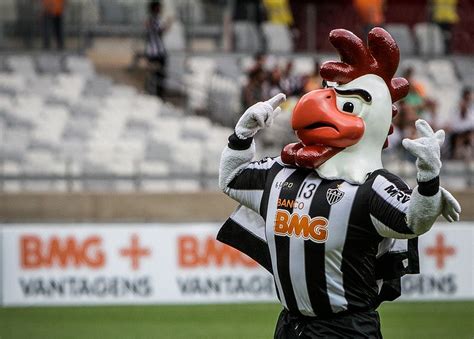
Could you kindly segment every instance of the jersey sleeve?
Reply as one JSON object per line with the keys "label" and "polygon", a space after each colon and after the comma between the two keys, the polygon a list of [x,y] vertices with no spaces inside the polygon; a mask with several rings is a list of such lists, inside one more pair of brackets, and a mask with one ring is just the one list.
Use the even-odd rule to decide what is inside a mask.
{"label": "jersey sleeve", "polygon": [[276,162],[276,158],[265,158],[259,161],[252,162],[238,173],[227,186],[226,192],[230,197],[256,212],[260,212],[260,205],[265,187],[269,171]]}
{"label": "jersey sleeve", "polygon": [[230,197],[245,206],[258,213],[260,209],[260,205],[267,180],[268,174],[273,166],[277,163],[277,158],[268,158],[258,161],[252,161],[255,154],[255,145],[252,138],[241,140],[234,134],[230,136],[228,145],[222,153],[219,172],[219,187]]}
{"label": "jersey sleeve", "polygon": [[395,175],[384,171],[379,173],[371,180],[371,186],[369,202],[369,210],[370,218],[378,234],[384,237],[402,239],[410,239],[418,236],[408,225],[408,221],[407,214],[409,209],[412,190],[407,184]]}

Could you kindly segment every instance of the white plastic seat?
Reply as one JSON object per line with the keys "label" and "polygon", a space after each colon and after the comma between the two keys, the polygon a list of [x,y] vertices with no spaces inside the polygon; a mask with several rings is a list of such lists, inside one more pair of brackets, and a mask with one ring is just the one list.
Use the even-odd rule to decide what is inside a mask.
{"label": "white plastic seat", "polygon": [[404,24],[388,24],[383,27],[392,35],[398,46],[402,55],[411,55],[415,54],[415,46],[413,37],[409,27]]}
{"label": "white plastic seat", "polygon": [[454,66],[450,60],[440,59],[435,60],[430,60],[428,63],[428,68],[432,77],[435,81],[437,85],[443,86],[450,85],[457,85],[459,82],[455,72]]}
{"label": "white plastic seat", "polygon": [[23,55],[12,55],[6,59],[6,65],[8,69],[15,73],[25,75],[36,75],[36,68],[33,60],[31,56]]}
{"label": "white plastic seat", "polygon": [[262,28],[266,39],[267,47],[270,52],[293,52],[293,43],[291,35],[287,25],[275,24],[267,22],[264,23]]}
{"label": "white plastic seat", "polygon": [[293,60],[293,74],[299,76],[308,75],[313,73],[314,71],[315,62],[313,58],[309,57],[295,57]]}
{"label": "white plastic seat", "polygon": [[262,49],[262,43],[256,27],[253,23],[245,21],[237,21],[233,23],[234,41],[234,47],[236,51],[243,52],[256,52]]}
{"label": "white plastic seat", "polygon": [[65,61],[65,67],[68,72],[81,75],[87,78],[93,77],[95,74],[95,69],[93,64],[88,58],[80,56],[68,56]]}
{"label": "white plastic seat", "polygon": [[165,34],[163,38],[163,41],[167,51],[184,51],[186,48],[185,34],[184,27],[179,21],[175,21],[170,28]]}
{"label": "white plastic seat", "polygon": [[9,90],[13,93],[15,93],[24,91],[27,87],[27,78],[25,75],[17,73],[0,73],[0,89],[5,90]]}
{"label": "white plastic seat", "polygon": [[445,53],[445,51],[442,33],[440,28],[438,25],[430,23],[417,23],[414,27],[415,34],[417,39],[418,47],[418,51],[420,55],[441,55]]}
{"label": "white plastic seat", "polygon": [[62,62],[60,56],[51,54],[42,54],[37,57],[36,62],[38,71],[41,73],[56,74],[61,72],[62,70]]}
{"label": "white plastic seat", "polygon": [[454,60],[458,73],[462,79],[464,85],[473,87],[472,86],[474,81],[474,58],[470,57],[455,57]]}

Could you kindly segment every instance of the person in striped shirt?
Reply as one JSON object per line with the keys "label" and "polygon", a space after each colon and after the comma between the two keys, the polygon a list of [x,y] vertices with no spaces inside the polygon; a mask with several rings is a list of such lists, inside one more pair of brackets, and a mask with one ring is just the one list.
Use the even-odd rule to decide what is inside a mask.
{"label": "person in striped shirt", "polygon": [[172,19],[165,20],[161,18],[161,7],[162,9],[161,1],[157,0],[153,0],[149,2],[149,16],[146,22],[146,37],[145,54],[149,62],[154,67],[154,80],[156,83],[156,95],[163,98],[164,92],[164,84],[166,76],[167,53],[165,47],[163,39],[163,35],[170,27],[172,23]]}
{"label": "person in striped shirt", "polygon": [[[392,117],[392,102],[406,95],[407,85],[403,80],[392,81],[398,62],[397,53],[387,82],[375,68],[345,79],[331,69],[334,64],[328,63],[322,66],[321,75],[328,81],[332,81],[334,86],[311,92],[302,97],[293,112],[292,127],[302,142],[286,146],[281,157],[252,161],[255,154],[254,136],[260,129],[269,127],[280,112],[279,105],[286,99],[282,93],[265,102],[260,102],[247,109],[238,122],[221,157],[219,184],[223,191],[241,204],[220,230],[217,238],[250,256],[273,274],[278,297],[283,307],[275,332],[275,338],[381,338],[380,323],[376,309],[382,301],[396,299],[400,294],[400,277],[409,273],[419,273],[417,237],[429,230],[440,213],[450,221],[459,220],[460,206],[448,191],[439,186],[440,147],[444,140],[444,130],[435,132],[421,119],[415,124],[421,138],[403,141],[404,147],[417,158],[417,185],[413,190],[397,176],[382,168],[381,157]],[[393,53],[394,40],[383,29],[375,28],[369,35],[369,48],[360,53],[362,41],[346,30],[336,30],[331,33],[330,41],[344,53],[351,52],[365,58],[369,54],[391,56],[376,49],[387,43]],[[360,60],[343,55],[343,60],[361,65]],[[375,39],[383,42],[374,44]]]}

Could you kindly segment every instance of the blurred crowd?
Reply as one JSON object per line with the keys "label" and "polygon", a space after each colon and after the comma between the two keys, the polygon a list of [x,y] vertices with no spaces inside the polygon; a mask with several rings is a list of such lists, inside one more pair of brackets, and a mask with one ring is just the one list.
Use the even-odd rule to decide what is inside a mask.
{"label": "blurred crowd", "polygon": [[445,157],[459,160],[464,159],[471,159],[474,155],[474,109],[473,92],[472,88],[467,87],[463,88],[455,110],[449,113],[451,118],[447,123],[440,123],[438,117],[438,101],[443,98],[433,98],[426,89],[425,85],[414,76],[414,72],[412,68],[407,68],[403,75],[410,82],[410,90],[407,96],[402,100],[398,102],[399,113],[394,119],[395,130],[393,138],[396,144],[400,144],[401,139],[408,137],[413,138],[416,132],[414,123],[417,119],[421,118],[429,122],[433,129],[444,129],[447,134],[447,141],[443,150]]}
{"label": "blurred crowd", "polygon": [[[414,138],[416,131],[414,122],[420,118],[426,120],[435,130],[442,128],[447,132],[447,141],[443,150],[445,157],[455,159],[471,159],[474,155],[474,111],[473,90],[469,87],[464,88],[455,111],[450,112],[451,118],[448,123],[440,124],[438,117],[438,98],[433,98],[427,91],[425,85],[414,76],[414,70],[410,67],[404,70],[403,75],[410,83],[410,90],[407,96],[397,103],[399,112],[394,119],[394,132],[390,139],[392,148],[400,146],[402,138]],[[257,102],[266,100],[281,92],[289,96],[299,97],[310,91],[322,88],[323,80],[319,74],[320,64],[319,60],[314,59],[314,70],[310,73],[299,75],[294,75],[293,68],[293,62],[290,60],[283,63],[267,60],[274,57],[259,53],[254,56],[252,65],[247,71],[247,79],[242,91],[242,104],[244,108],[249,107]]]}
{"label": "blurred crowd", "polygon": [[[294,75],[293,70],[293,62],[290,60],[283,65],[276,60],[273,62],[268,62],[269,56],[263,53],[257,53],[254,57],[253,64],[247,71],[247,80],[246,84],[243,88],[242,95],[242,103],[244,107],[248,107],[259,101],[265,100],[281,92],[289,96],[301,96],[312,90],[322,88],[322,79],[319,74],[319,62],[316,58],[314,61],[314,72],[301,75]],[[272,63],[274,66],[267,66]]]}

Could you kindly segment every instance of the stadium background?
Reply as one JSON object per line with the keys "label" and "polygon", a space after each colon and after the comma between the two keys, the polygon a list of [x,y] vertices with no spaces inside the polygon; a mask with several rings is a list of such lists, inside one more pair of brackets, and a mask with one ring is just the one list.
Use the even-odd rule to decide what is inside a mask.
{"label": "stadium background", "polygon": [[[65,49],[49,49],[43,48],[43,1],[4,0],[0,1],[0,167],[1,279],[0,338],[266,338],[271,337],[279,310],[263,281],[255,294],[172,295],[174,290],[153,291],[156,295],[140,294],[140,277],[158,280],[163,276],[189,280],[201,275],[217,279],[266,277],[246,259],[211,241],[217,227],[232,211],[236,204],[216,190],[219,155],[239,115],[243,112],[246,90],[257,65],[255,55],[266,46],[262,72],[268,77],[282,73],[276,86],[292,94],[275,126],[258,136],[259,155],[276,155],[292,136],[287,125],[292,106],[313,75],[315,62],[337,58],[326,37],[331,29],[343,27],[362,35],[366,28],[353,0],[327,1],[215,1],[195,0],[163,1],[162,17],[174,19],[163,39],[168,53],[164,97],[155,96],[154,66],[146,61],[144,31],[148,3],[140,0],[68,0],[63,11]],[[416,174],[413,162],[399,146],[401,136],[410,136],[414,113],[447,130],[449,138],[443,156],[442,184],[452,191],[464,209],[459,233],[454,226],[439,223],[426,240],[424,277],[404,284],[408,297],[403,301],[383,305],[380,309],[384,336],[388,338],[470,338],[474,336],[472,231],[474,226],[474,179],[472,98],[466,118],[461,115],[462,91],[474,83],[474,5],[471,0],[447,1],[385,1],[381,24],[395,36],[402,53],[400,74],[412,67],[419,102],[405,103],[389,148],[385,153],[385,166],[412,184]],[[87,293],[73,295],[71,286],[61,295],[57,286],[45,292],[44,286],[27,285],[38,294],[32,297],[18,281],[48,281],[88,277],[122,280],[131,294],[99,296]],[[455,6],[458,18],[451,21],[451,37],[447,49],[435,6]],[[470,143],[457,142],[459,135],[469,135]],[[266,16],[257,15],[255,4],[266,10]],[[135,243],[138,255],[135,261],[130,254]],[[123,259],[110,265],[112,255]],[[274,82],[259,85],[273,90]],[[171,243],[170,252],[159,252]],[[461,285],[472,294],[461,294]]]}

